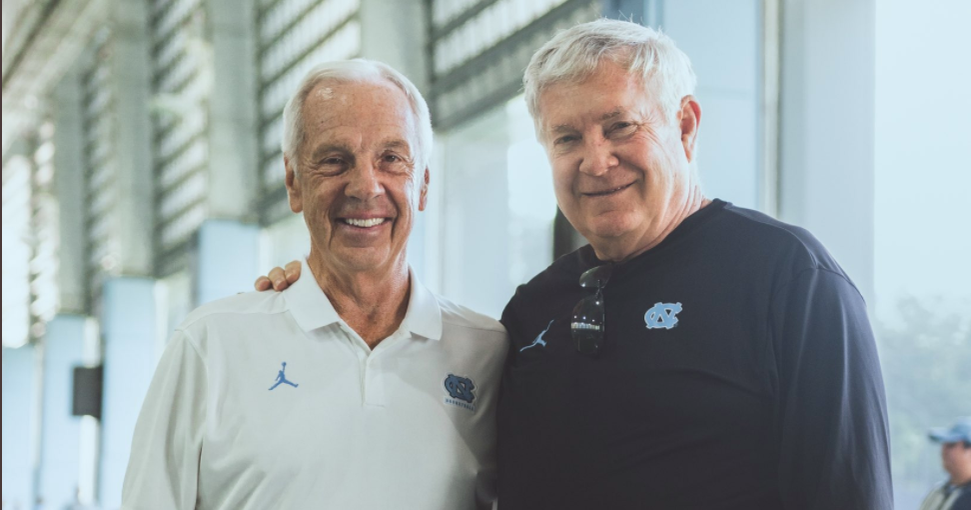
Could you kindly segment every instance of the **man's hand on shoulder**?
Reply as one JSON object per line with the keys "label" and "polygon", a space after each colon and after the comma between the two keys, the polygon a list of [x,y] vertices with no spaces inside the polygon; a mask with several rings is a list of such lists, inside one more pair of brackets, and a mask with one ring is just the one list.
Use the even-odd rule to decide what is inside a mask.
{"label": "man's hand on shoulder", "polygon": [[286,264],[285,268],[277,267],[273,268],[266,276],[261,276],[254,281],[254,286],[257,291],[263,291],[272,289],[275,291],[283,291],[299,279],[301,272],[301,263],[297,259]]}

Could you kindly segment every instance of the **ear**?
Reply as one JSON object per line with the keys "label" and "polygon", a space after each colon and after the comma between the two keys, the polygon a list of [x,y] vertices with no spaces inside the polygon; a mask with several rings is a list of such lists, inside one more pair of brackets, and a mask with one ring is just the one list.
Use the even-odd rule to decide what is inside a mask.
{"label": "ear", "polygon": [[300,213],[302,210],[302,199],[299,179],[296,173],[295,165],[291,162],[287,156],[284,156],[285,172],[285,183],[287,191],[289,204],[293,213]]}
{"label": "ear", "polygon": [[678,116],[681,132],[681,139],[688,162],[693,162],[695,155],[697,138],[700,126],[701,114],[701,109],[699,104],[691,94],[683,98]]}
{"label": "ear", "polygon": [[428,188],[430,180],[430,173],[428,167],[426,167],[424,173],[423,181],[421,187],[418,208],[419,211],[424,211],[427,205],[427,200]]}

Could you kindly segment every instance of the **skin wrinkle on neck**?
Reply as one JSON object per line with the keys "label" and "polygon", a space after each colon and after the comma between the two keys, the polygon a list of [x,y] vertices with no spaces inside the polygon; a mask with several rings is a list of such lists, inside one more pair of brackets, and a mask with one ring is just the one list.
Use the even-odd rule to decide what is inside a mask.
{"label": "skin wrinkle on neck", "polygon": [[323,291],[340,317],[356,332],[360,335],[367,345],[372,349],[398,329],[406,314],[410,295],[410,278],[404,257],[385,273],[363,272],[343,274],[328,270],[326,265],[321,262],[312,248],[308,262],[317,283]]}

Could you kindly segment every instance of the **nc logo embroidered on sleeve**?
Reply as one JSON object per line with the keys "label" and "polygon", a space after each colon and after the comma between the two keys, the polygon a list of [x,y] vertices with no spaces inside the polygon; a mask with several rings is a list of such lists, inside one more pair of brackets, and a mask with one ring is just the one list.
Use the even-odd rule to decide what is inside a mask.
{"label": "nc logo embroidered on sleeve", "polygon": [[444,399],[444,403],[471,411],[475,411],[475,407],[473,403],[476,397],[474,393],[476,386],[470,378],[462,377],[452,374],[448,374],[444,381],[444,387],[448,393],[448,397]]}
{"label": "nc logo embroidered on sleeve", "polygon": [[658,302],[645,313],[644,320],[648,329],[665,329],[669,330],[673,328],[678,324],[679,320],[676,315],[682,311],[682,305],[680,302],[676,303],[662,303]]}

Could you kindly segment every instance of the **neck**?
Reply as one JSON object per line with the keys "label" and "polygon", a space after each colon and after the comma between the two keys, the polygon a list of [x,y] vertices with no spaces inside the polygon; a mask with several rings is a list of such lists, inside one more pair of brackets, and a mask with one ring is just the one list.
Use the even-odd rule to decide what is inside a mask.
{"label": "neck", "polygon": [[961,486],[971,484],[971,471],[964,473],[952,474],[950,480],[950,484],[956,486]]}
{"label": "neck", "polygon": [[595,253],[600,260],[618,263],[625,262],[657,246],[688,217],[711,203],[710,199],[705,198],[699,187],[694,186],[684,201],[674,208],[669,208],[664,215],[655,220],[659,224],[649,230],[646,236],[642,235],[636,238],[619,238],[603,239],[596,241],[590,240]]}
{"label": "neck", "polygon": [[407,265],[403,252],[398,260],[386,267],[371,269],[363,271],[342,271],[323,261],[318,252],[312,249],[307,261],[318,284],[325,294],[338,314],[372,349],[384,339],[397,331],[406,314],[410,292],[410,279]]}

